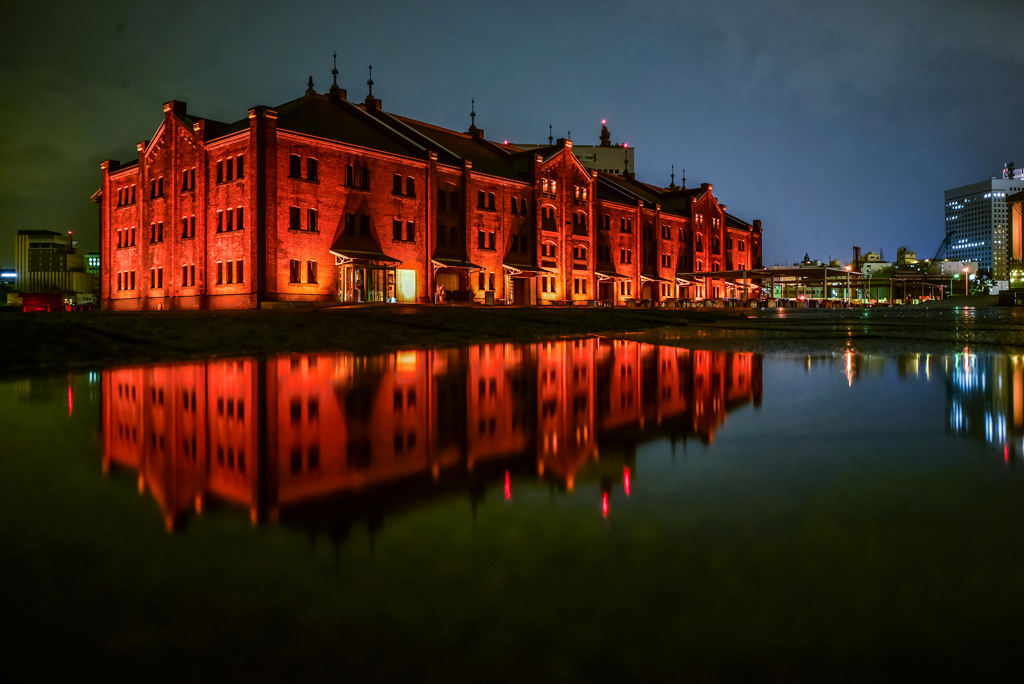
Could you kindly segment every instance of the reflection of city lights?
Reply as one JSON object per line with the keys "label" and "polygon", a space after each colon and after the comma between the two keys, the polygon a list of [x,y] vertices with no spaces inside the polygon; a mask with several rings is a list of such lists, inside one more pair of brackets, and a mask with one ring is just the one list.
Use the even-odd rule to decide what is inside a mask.
{"label": "reflection of city lights", "polygon": [[607,492],[604,492],[602,499],[602,511],[603,517],[607,518],[609,510],[609,497]]}
{"label": "reflection of city lights", "polygon": [[631,475],[630,470],[628,466],[624,467],[623,478],[624,491],[627,497],[630,496],[631,490]]}
{"label": "reflection of city lights", "polygon": [[73,411],[73,391],[71,386],[69,384],[68,391],[68,415],[70,419]]}
{"label": "reflection of city lights", "polygon": [[510,475],[508,470],[506,470],[505,476],[504,491],[505,497],[507,501],[511,499],[511,490]]}

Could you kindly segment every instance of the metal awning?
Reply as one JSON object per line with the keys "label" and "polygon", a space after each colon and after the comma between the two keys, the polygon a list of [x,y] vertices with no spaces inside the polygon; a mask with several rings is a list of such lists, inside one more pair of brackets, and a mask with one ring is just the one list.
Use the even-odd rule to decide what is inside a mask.
{"label": "metal awning", "polygon": [[363,265],[371,265],[388,266],[401,263],[401,261],[388,256],[382,252],[355,250],[343,250],[341,251],[333,249],[329,251],[336,256],[336,265],[350,264]]}
{"label": "metal awning", "polygon": [[616,272],[600,271],[595,271],[595,274],[599,280],[628,280],[630,277],[621,275]]}
{"label": "metal awning", "polygon": [[530,277],[541,274],[545,274],[550,271],[533,265],[503,263],[503,267],[507,275],[514,277],[519,276],[526,277]]}
{"label": "metal awning", "polygon": [[431,261],[435,270],[442,268],[463,268],[470,271],[483,270],[483,267],[472,263],[467,260],[463,259],[443,257],[434,257]]}

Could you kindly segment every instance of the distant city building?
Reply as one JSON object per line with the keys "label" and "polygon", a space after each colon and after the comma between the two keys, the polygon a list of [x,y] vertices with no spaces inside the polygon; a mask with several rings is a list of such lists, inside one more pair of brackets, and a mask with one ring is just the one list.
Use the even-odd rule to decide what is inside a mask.
{"label": "distant city building", "polygon": [[92,251],[85,254],[85,264],[86,272],[99,277],[101,262],[99,252]]}
{"label": "distant city building", "polygon": [[[635,173],[634,155],[635,149],[625,144],[612,144],[609,131],[606,125],[606,120],[602,120],[602,126],[599,145],[583,145],[574,143],[572,151],[574,155],[585,168],[611,174],[621,175],[627,173]],[[545,144],[511,144],[517,149],[527,151],[538,150],[552,145],[554,140],[549,134],[549,142]],[[681,187],[686,183],[681,183]]]}
{"label": "distant city building", "polygon": [[892,268],[893,264],[889,262],[877,260],[865,261],[861,262],[859,271],[865,275],[872,276],[876,275],[881,271]]}
{"label": "distant city building", "polygon": [[16,239],[14,289],[20,294],[61,294],[69,304],[83,304],[91,302],[95,278],[86,272],[84,257],[76,251],[72,234],[41,230],[18,231]]}
{"label": "distant city building", "polygon": [[907,266],[916,264],[918,260],[916,251],[911,251],[902,246],[900,246],[897,251],[897,257],[896,264],[899,266]]}
{"label": "distant city building", "polygon": [[945,237],[937,255],[952,260],[978,262],[980,268],[988,269],[995,280],[1005,280],[1008,276],[1009,238],[1007,196],[1024,191],[1024,174],[1009,167],[1007,178],[995,178],[945,191]]}

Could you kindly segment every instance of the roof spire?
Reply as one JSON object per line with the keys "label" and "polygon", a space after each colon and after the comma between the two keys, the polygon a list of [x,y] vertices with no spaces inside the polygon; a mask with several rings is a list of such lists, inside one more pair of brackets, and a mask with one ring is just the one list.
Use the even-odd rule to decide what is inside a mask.
{"label": "roof spire", "polygon": [[549,126],[549,145],[553,145],[552,125],[550,123]]}
{"label": "roof spire", "polygon": [[374,83],[372,77],[372,63],[369,66],[369,77],[367,83],[369,89],[368,94],[368,99],[372,99],[373,95],[372,92],[372,88]]}
{"label": "roof spire", "polygon": [[685,169],[686,168],[682,169],[681,185],[681,189],[685,189]]}
{"label": "roof spire", "polygon": [[471,99],[471,113],[470,111],[471,119],[471,125],[469,128],[469,133],[474,133],[478,130],[475,124],[475,99]]}
{"label": "roof spire", "polygon": [[311,74],[308,79],[307,89],[306,91],[306,95],[315,95],[313,80]]}
{"label": "roof spire", "polygon": [[567,140],[571,140],[571,130],[567,130],[567,137],[566,135]]}
{"label": "roof spire", "polygon": [[671,190],[675,190],[678,188],[677,187],[674,182],[674,176],[675,178],[674,169],[674,165],[672,165],[671,168],[671,172],[670,176],[671,180],[669,188]]}
{"label": "roof spire", "polygon": [[333,78],[333,82],[334,86],[337,86],[337,76],[339,73],[336,65],[337,53],[335,52],[333,53],[334,63],[333,67],[331,71]]}

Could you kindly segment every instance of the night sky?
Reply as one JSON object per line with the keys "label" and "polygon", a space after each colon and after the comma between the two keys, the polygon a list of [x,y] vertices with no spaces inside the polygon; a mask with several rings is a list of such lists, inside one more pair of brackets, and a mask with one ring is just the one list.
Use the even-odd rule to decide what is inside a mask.
{"label": "night sky", "polygon": [[601,119],[607,119],[613,140],[636,148],[636,176],[646,182],[668,185],[671,164],[689,188],[708,181],[729,212],[746,221],[763,220],[765,265],[794,262],[803,257],[851,259],[853,244],[893,259],[902,244],[930,258],[943,238],[943,190],[997,176],[1007,161],[1024,164],[1024,5],[1014,0],[988,2],[893,0],[838,3],[719,0],[712,2],[409,2],[152,2],[149,1],[7,3],[0,35],[0,266],[13,267],[15,235],[18,229],[74,230],[83,249],[98,249],[98,209],[88,198],[100,185],[102,159],[133,160],[136,142],[150,139],[162,120],[163,101],[186,100],[190,115],[235,122],[257,105],[275,106],[303,94],[310,74],[319,93],[331,86],[332,52],[338,52],[339,83],[354,101],[366,97],[367,64],[373,63],[374,94],[388,111],[461,131],[469,127],[470,100],[475,97],[476,123],[493,141],[546,142],[550,123],[556,138],[570,133],[576,144],[597,144]]}

